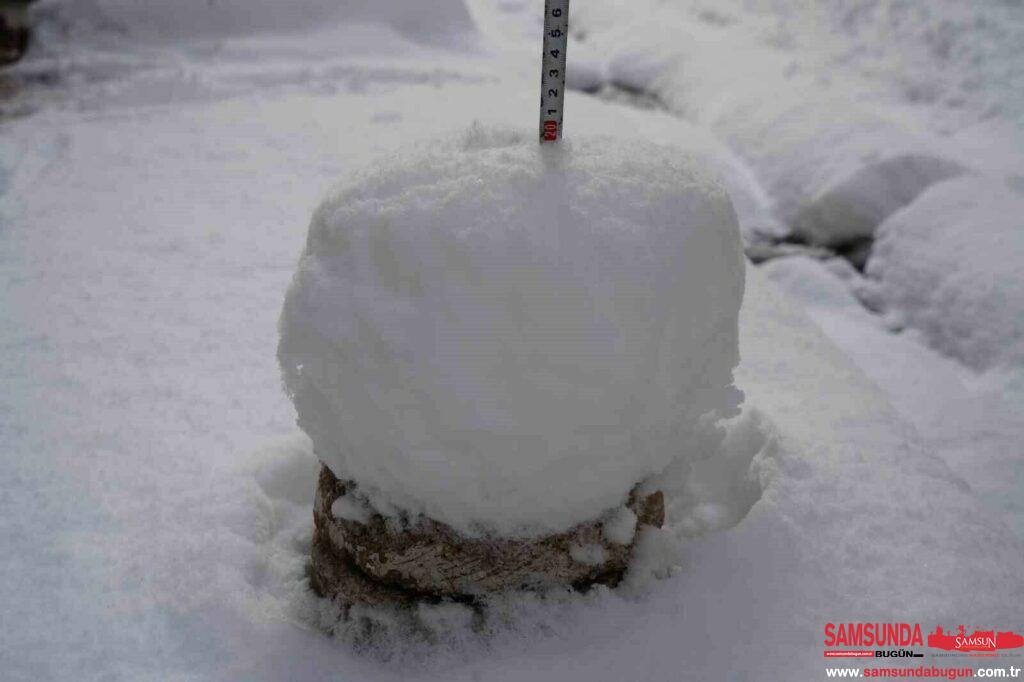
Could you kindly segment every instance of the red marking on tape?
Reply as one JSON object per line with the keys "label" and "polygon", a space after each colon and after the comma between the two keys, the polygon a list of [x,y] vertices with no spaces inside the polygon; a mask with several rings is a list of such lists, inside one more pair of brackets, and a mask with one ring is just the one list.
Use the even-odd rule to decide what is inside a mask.
{"label": "red marking on tape", "polygon": [[558,138],[558,123],[554,120],[546,120],[543,125],[544,131],[544,135],[543,139],[546,141],[556,141]]}

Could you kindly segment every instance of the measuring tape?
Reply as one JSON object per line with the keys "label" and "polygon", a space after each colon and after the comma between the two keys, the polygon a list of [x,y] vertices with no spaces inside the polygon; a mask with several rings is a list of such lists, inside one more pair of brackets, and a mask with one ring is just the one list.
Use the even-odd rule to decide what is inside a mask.
{"label": "measuring tape", "polygon": [[563,117],[563,105],[565,85],[566,55],[568,31],[569,0],[545,0],[544,28],[540,109],[540,143],[557,141],[562,137]]}

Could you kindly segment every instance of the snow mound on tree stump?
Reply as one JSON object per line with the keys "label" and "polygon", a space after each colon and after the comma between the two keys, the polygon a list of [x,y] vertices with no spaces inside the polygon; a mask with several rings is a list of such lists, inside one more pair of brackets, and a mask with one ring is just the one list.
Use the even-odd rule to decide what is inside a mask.
{"label": "snow mound on tree stump", "polygon": [[738,361],[737,318],[743,293],[744,269],[736,218],[724,190],[680,151],[608,138],[577,139],[541,148],[532,136],[475,127],[464,136],[440,139],[390,158],[352,179],[318,208],[281,316],[279,358],[287,389],[319,458],[341,479],[355,481],[379,511],[394,508],[425,515],[471,537],[486,532],[521,538],[561,532],[623,504],[634,485],[697,449],[701,431],[717,416],[734,415],[741,397],[731,374]]}

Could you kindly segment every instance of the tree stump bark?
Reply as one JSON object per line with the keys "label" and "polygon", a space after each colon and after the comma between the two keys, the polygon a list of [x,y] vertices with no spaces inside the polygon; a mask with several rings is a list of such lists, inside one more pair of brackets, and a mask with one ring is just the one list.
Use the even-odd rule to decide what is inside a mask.
{"label": "tree stump bark", "polygon": [[[615,585],[620,581],[628,565],[636,537],[635,529],[627,542],[609,540],[602,521],[583,523],[565,532],[536,539],[468,538],[441,523],[426,519],[409,529],[398,529],[376,513],[360,520],[336,517],[331,510],[337,499],[356,490],[355,484],[337,479],[327,466],[322,466],[314,506],[314,531],[311,584],[320,596],[336,597],[348,603],[403,604],[419,599],[466,599],[503,590],[559,586],[581,588],[596,584]],[[627,504],[637,518],[636,528],[644,525],[660,527],[664,520],[663,496],[660,491],[642,498],[634,490]]]}

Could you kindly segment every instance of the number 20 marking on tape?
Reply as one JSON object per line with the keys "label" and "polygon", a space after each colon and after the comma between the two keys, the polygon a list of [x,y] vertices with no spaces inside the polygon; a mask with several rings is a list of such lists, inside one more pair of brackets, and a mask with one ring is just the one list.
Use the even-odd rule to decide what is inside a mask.
{"label": "number 20 marking on tape", "polygon": [[546,120],[543,122],[542,133],[543,141],[556,141],[558,138],[558,131],[559,125],[557,120]]}

